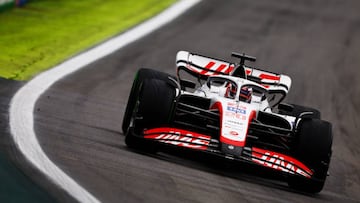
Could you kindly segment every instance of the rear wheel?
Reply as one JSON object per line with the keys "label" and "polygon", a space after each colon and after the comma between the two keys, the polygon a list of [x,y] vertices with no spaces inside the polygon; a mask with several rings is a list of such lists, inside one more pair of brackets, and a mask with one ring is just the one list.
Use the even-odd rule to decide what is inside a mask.
{"label": "rear wheel", "polygon": [[147,140],[146,140],[141,137],[144,129],[166,126],[170,124],[172,117],[174,105],[174,101],[176,93],[175,88],[167,82],[163,80],[155,79],[144,79],[139,88],[139,95],[136,100],[129,123],[131,126],[130,130],[127,131],[125,139],[125,143],[130,147],[152,152],[156,151],[156,145]]}
{"label": "rear wheel", "polygon": [[328,122],[317,119],[308,119],[303,119],[299,122],[297,134],[297,141],[294,147],[294,156],[300,161],[310,168],[314,173],[312,179],[307,178],[300,176],[290,176],[288,180],[289,186],[295,189],[307,192],[313,193],[317,193],[321,191],[324,185],[327,176],[327,172],[329,167],[331,155],[332,139],[332,125]]}

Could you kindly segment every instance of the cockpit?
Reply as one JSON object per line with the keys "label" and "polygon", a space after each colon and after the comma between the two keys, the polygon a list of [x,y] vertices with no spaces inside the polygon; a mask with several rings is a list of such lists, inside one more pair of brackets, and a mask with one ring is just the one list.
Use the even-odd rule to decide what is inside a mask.
{"label": "cockpit", "polygon": [[230,99],[235,99],[235,100],[244,102],[251,103],[253,99],[258,100],[256,101],[264,100],[265,98],[266,89],[255,83],[245,80],[238,78],[234,78],[234,80],[228,77],[214,76],[216,77],[209,77],[207,82],[206,84],[210,91],[211,92],[219,95],[220,96]]}

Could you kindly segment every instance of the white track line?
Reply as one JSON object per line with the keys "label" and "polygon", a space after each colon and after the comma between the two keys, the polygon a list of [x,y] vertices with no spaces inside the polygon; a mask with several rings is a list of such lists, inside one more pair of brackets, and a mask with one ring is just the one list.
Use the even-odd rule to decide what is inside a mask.
{"label": "white track line", "polygon": [[66,191],[70,195],[80,202],[99,202],[99,200],[83,188],[76,182],[67,175],[51,161],[43,151],[37,140],[34,130],[34,115],[33,115],[35,104],[38,99],[52,84],[69,74],[105,56],[110,54],[119,49],[141,38],[173,20],[177,17],[202,0],[181,0],[163,12],[149,20],[115,38],[112,39],[94,48],[64,62],[57,66],[47,71],[40,74],[23,86],[14,96],[11,101],[9,113],[11,134],[16,146],[19,150],[31,164],[44,174],[58,186]]}

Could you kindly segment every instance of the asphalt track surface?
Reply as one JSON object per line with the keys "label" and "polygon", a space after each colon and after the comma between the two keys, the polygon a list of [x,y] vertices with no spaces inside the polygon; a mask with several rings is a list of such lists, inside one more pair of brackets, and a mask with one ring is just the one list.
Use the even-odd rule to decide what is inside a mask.
{"label": "asphalt track surface", "polygon": [[[193,8],[172,23],[117,52],[112,54],[61,80],[48,89],[36,103],[35,116],[35,130],[40,143],[47,154],[60,168],[101,201],[106,202],[311,202],[360,202],[360,138],[358,134],[360,127],[360,82],[358,78],[360,74],[360,2],[353,0],[296,0],[292,1],[282,0],[267,1],[235,0],[220,1],[206,0]],[[143,154],[130,150],[125,146],[121,126],[127,99],[136,70],[141,67],[149,67],[170,73],[175,73],[175,53],[181,49],[231,60],[230,55],[232,51],[245,52],[258,58],[254,65],[265,69],[290,75],[294,83],[286,101],[314,107],[320,109],[323,119],[333,123],[334,143],[330,173],[323,191],[316,195],[304,194],[288,189],[285,182],[262,177],[265,171],[247,170],[245,166],[232,166],[222,162],[210,162],[171,153],[160,153],[156,155]]]}

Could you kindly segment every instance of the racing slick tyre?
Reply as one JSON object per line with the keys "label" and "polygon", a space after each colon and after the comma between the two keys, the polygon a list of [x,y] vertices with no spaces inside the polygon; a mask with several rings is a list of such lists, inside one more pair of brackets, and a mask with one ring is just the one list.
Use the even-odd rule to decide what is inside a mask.
{"label": "racing slick tyre", "polygon": [[153,79],[165,80],[163,81],[168,80],[168,76],[173,78],[175,77],[165,73],[150,69],[142,68],[143,69],[139,69],[137,73],[133,82],[130,94],[128,98],[127,106],[125,112],[123,119],[122,128],[124,135],[125,135],[128,129],[135,104],[136,100],[139,95],[139,91],[140,85],[145,79]]}
{"label": "racing slick tyre", "polygon": [[332,151],[332,125],[328,122],[317,119],[308,119],[303,119],[299,122],[297,134],[297,141],[294,147],[294,156],[300,161],[310,168],[314,173],[311,179],[297,175],[289,176],[288,181],[288,185],[292,188],[306,192],[313,193],[317,193],[321,191],[324,185],[328,170]]}
{"label": "racing slick tyre", "polygon": [[306,115],[307,118],[321,119],[321,114],[319,110],[313,108],[292,104],[281,103],[279,106],[279,113],[285,115],[296,117],[300,117],[301,114],[305,112],[312,112],[312,115]]}
{"label": "racing slick tyre", "polygon": [[144,79],[139,88],[139,94],[136,100],[133,102],[138,105],[134,105],[134,109],[131,118],[132,125],[126,133],[125,142],[129,147],[153,153],[157,151],[157,145],[151,141],[145,139],[141,137],[144,129],[149,129],[149,128],[165,126],[171,122],[173,112],[175,96],[176,96],[176,91],[174,87],[166,81],[157,79]]}

